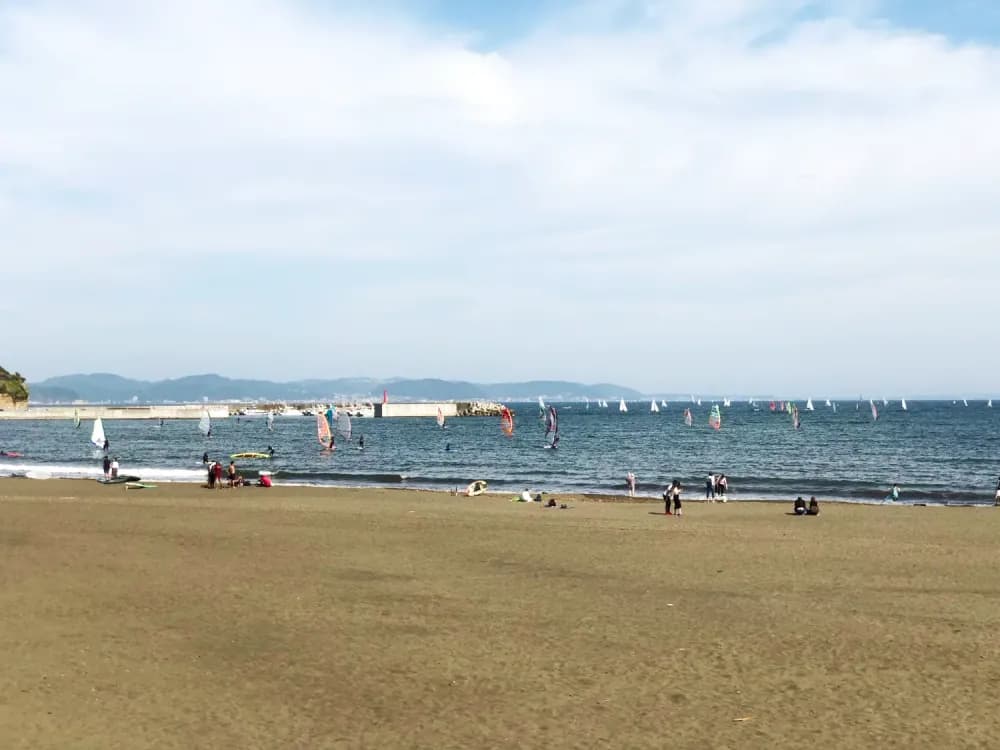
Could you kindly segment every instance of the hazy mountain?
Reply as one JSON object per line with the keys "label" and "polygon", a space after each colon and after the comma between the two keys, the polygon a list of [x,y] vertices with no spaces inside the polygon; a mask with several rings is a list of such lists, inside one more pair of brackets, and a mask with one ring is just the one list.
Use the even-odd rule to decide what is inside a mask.
{"label": "hazy mountain", "polygon": [[232,379],[215,374],[196,375],[159,381],[134,380],[107,373],[62,375],[30,384],[31,398],[35,402],[81,400],[97,402],[190,402],[204,400],[325,400],[337,397],[381,398],[384,389],[392,400],[533,400],[539,395],[549,400],[572,400],[585,398],[633,399],[641,397],[640,393],[627,387],[611,384],[590,385],[566,381],[538,381],[486,384],[447,380],[394,378],[383,380],[368,378],[313,379],[280,383],[264,380]]}

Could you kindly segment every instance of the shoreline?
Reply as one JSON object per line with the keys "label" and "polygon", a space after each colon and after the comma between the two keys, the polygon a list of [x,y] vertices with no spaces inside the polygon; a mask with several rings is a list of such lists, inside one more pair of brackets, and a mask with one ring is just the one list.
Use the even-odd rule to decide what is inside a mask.
{"label": "shoreline", "polygon": [[[468,497],[462,489],[414,486],[331,484],[282,481],[278,479],[271,488],[256,487],[252,482],[243,487],[230,488],[224,484],[219,491],[248,492],[264,489],[329,494],[341,491],[356,493],[379,493],[383,492],[422,493],[470,500],[483,499],[501,499],[527,505],[540,504],[535,502],[515,501],[521,491],[513,490],[507,491],[489,490],[476,497]],[[534,489],[531,494],[541,494],[545,500],[552,498],[559,502],[647,506],[664,504],[662,497],[639,495],[631,497],[626,494],[611,494],[588,492],[552,492]],[[979,508],[997,507],[993,500],[978,502],[922,502],[902,500],[897,502],[816,497],[821,504],[832,504],[837,506]],[[18,483],[26,481],[42,484],[67,482],[76,485],[93,485],[113,491],[120,488],[125,493],[125,484],[105,485],[90,477],[0,475],[0,498],[3,498],[3,487],[12,482]],[[724,500],[709,501],[702,497],[682,498],[684,505],[706,506],[721,505],[791,505],[797,496],[788,498],[731,496]],[[170,480],[157,479],[145,481],[156,486],[149,489],[186,488],[208,489],[207,483],[191,480]],[[801,494],[807,501],[812,495]]]}

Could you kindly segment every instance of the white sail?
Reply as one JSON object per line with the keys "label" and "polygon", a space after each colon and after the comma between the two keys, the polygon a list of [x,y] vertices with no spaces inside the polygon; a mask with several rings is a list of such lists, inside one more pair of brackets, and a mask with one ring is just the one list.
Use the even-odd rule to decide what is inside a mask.
{"label": "white sail", "polygon": [[274,417],[274,412],[269,412],[267,416],[267,428],[269,431],[273,431]]}
{"label": "white sail", "polygon": [[830,407],[832,406],[830,399],[826,399],[825,404],[825,406]]}
{"label": "white sail", "polygon": [[814,406],[812,401],[811,398],[808,398],[807,401],[805,408],[809,411],[813,411],[814,410]]}
{"label": "white sail", "polygon": [[906,411],[908,407],[905,398],[901,400],[901,406],[902,410]]}
{"label": "white sail", "polygon": [[836,412],[837,410],[837,406],[836,403],[833,403],[832,406],[833,412],[837,413]]}
{"label": "white sail", "polygon": [[698,399],[697,399],[696,403],[698,406],[702,405],[702,402],[700,398]]}
{"label": "white sail", "polygon": [[436,420],[439,427],[444,428],[445,424],[445,418],[442,409],[439,407],[437,411],[437,415]]}
{"label": "white sail", "polygon": [[726,407],[730,407],[731,405],[731,400],[728,398],[724,398],[723,401],[723,406]]}
{"label": "white sail", "polygon": [[619,411],[622,412],[627,412],[628,410],[625,402],[624,399],[620,399],[619,407]]}
{"label": "white sail", "polygon": [[661,400],[660,405],[661,408],[666,408],[668,407],[668,403],[664,400]]}
{"label": "white sail", "polygon": [[211,421],[209,413],[207,410],[203,410],[198,426],[199,431],[207,437],[211,431]]}
{"label": "white sail", "polygon": [[967,399],[963,399],[963,402],[964,406],[968,407],[968,403]]}
{"label": "white sail", "polygon": [[883,406],[888,406],[889,404],[888,400],[884,398],[883,397],[882,404],[883,402]]}
{"label": "white sail", "polygon": [[99,416],[94,422],[90,442],[96,447],[100,449],[104,447],[106,440],[105,432],[104,432],[102,419]]}
{"label": "white sail", "polygon": [[538,404],[540,409],[545,410],[546,406],[542,397],[538,395]]}
{"label": "white sail", "polygon": [[993,404],[992,399],[989,399],[987,403],[987,407],[989,408],[993,408]]}
{"label": "white sail", "polygon": [[654,398],[651,402],[650,411],[654,413],[659,412],[659,408],[655,399]]}

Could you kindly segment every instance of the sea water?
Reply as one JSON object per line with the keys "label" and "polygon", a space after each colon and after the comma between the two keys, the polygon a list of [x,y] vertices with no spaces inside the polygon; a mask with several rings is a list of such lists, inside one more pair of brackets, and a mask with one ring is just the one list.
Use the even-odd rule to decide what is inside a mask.
{"label": "sea water", "polygon": [[[315,417],[278,417],[270,432],[263,417],[213,420],[211,439],[199,434],[196,420],[104,420],[104,427],[123,474],[137,475],[150,482],[202,481],[206,475],[201,459],[204,452],[228,465],[230,453],[276,449],[273,460],[236,462],[241,475],[255,479],[259,468],[273,471],[277,483],[453,489],[476,479],[487,479],[491,491],[515,493],[527,488],[535,491],[622,494],[627,471],[637,474],[638,494],[657,498],[671,480],[681,480],[688,498],[703,496],[706,474],[725,473],[729,479],[729,499],[788,499],[800,495],[855,502],[882,502],[893,483],[899,483],[904,503],[991,504],[1000,468],[1000,410],[987,408],[985,402],[913,401],[904,412],[897,401],[881,409],[878,421],[872,419],[868,402],[839,402],[837,411],[819,404],[814,411],[800,410],[801,428],[795,431],[789,414],[742,402],[721,408],[722,428],[716,432],[707,423],[712,404],[672,403],[651,414],[648,402],[631,402],[627,413],[580,403],[558,404],[560,437],[558,450],[548,449],[537,404],[510,404],[517,417],[513,437],[502,435],[498,418],[453,418],[441,429],[433,418],[355,419],[351,443],[338,438],[336,451],[326,454],[317,440]],[[75,429],[71,421],[0,420],[0,450],[23,452],[23,458],[0,458],[0,475],[39,477],[100,477],[103,454],[89,445],[90,421]],[[692,409],[693,426],[684,426],[683,409]],[[358,450],[358,435],[364,435],[365,450]]]}

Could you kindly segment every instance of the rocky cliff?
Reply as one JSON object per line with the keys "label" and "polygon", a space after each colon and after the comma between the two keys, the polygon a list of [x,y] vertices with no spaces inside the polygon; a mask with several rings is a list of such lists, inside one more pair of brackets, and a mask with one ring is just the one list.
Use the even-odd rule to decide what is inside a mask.
{"label": "rocky cliff", "polygon": [[29,393],[23,376],[16,372],[11,373],[0,366],[0,409],[21,408],[27,406]]}

